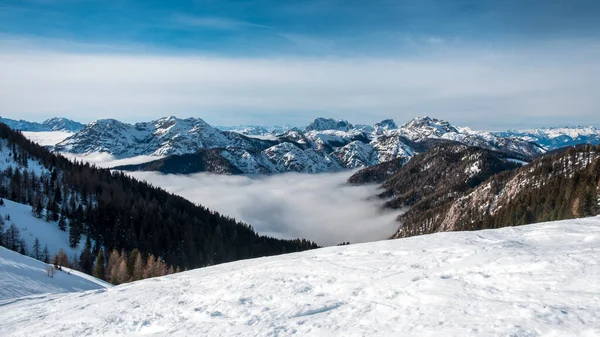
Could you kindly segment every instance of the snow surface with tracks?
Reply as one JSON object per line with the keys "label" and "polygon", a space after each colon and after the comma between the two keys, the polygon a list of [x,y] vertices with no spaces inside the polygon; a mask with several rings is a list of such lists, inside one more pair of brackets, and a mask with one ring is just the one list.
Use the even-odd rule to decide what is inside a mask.
{"label": "snow surface with tracks", "polygon": [[2,306],[0,313],[0,336],[114,336],[118,335],[191,336],[526,336],[598,336],[600,330],[600,217],[482,231],[445,233],[395,240],[328,248],[273,257],[240,261],[128,284],[104,290],[40,296]]}
{"label": "snow surface with tracks", "polygon": [[[9,304],[20,302],[27,303],[38,298],[42,299],[47,297],[49,293],[62,293],[101,289],[112,287],[110,284],[80,272],[65,268],[61,271],[56,270],[53,277],[47,276],[47,267],[52,266],[42,262],[7,249],[0,246],[0,307],[0,311],[4,313]],[[0,319],[0,330],[4,330],[4,324]],[[5,336],[11,334],[3,332],[0,335]]]}

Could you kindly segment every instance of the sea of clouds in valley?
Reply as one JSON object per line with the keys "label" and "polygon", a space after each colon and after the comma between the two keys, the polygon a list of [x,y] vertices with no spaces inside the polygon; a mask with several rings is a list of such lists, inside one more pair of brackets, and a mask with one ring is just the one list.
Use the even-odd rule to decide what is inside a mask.
{"label": "sea of clouds in valley", "polygon": [[[130,172],[131,176],[147,182],[214,210],[252,225],[258,233],[281,238],[305,238],[316,242],[321,245],[334,245],[344,242],[357,243],[385,239],[392,235],[399,225],[395,220],[399,212],[381,209],[383,201],[372,197],[378,193],[378,185],[355,186],[346,184],[346,179],[356,171],[341,171],[343,172],[313,174],[289,173],[266,176],[232,176],[203,173],[188,175],[166,175],[155,172]],[[89,154],[81,156],[66,154],[70,159],[81,159],[101,167],[140,163],[156,159],[157,157],[142,156],[117,160],[109,154]]]}

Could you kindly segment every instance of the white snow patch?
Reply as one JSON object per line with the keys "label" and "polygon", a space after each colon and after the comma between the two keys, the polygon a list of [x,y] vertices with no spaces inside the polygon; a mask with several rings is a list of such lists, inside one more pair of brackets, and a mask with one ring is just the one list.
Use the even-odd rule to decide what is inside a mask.
{"label": "white snow patch", "polygon": [[10,220],[5,220],[5,231],[12,223],[19,229],[21,238],[25,241],[27,248],[30,253],[36,238],[38,238],[42,249],[47,245],[51,257],[57,253],[62,248],[70,259],[75,254],[79,257],[85,241],[87,237],[83,236],[75,250],[69,246],[69,242],[68,225],[66,231],[61,231],[58,227],[58,223],[53,221],[48,222],[43,219],[36,218],[32,213],[32,206],[22,204],[4,199],[5,206],[0,206],[0,215],[4,218],[10,214]]}
{"label": "white snow patch", "polygon": [[132,283],[99,292],[46,296],[8,304],[0,309],[0,336],[106,336],[152,334],[159,336],[440,336],[597,336],[600,332],[600,284],[597,280],[600,273],[600,217],[483,231],[444,233],[396,240],[329,248],[281,256],[240,261]]}
{"label": "white snow patch", "polygon": [[[47,295],[40,296],[26,297],[25,296],[53,293],[78,292],[87,290],[102,289],[112,287],[112,285],[88,275],[66,268],[61,271],[56,270],[53,277],[47,276],[47,266],[55,267],[34,259],[9,250],[0,246],[0,307],[4,307],[12,303],[24,303],[25,307],[30,301],[46,298]],[[3,336],[10,336],[12,332],[0,333]],[[4,309],[0,311],[5,312]]]}

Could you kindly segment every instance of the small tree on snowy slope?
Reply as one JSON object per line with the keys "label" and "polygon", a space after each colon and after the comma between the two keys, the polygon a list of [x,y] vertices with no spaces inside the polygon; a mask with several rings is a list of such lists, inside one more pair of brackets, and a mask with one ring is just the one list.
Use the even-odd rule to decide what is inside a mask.
{"label": "small tree on snowy slope", "polygon": [[18,251],[20,247],[20,232],[18,228],[13,224],[11,224],[9,228],[6,231],[4,237],[5,247],[9,249],[14,251]]}
{"label": "small tree on snowy slope", "polygon": [[45,263],[49,263],[50,256],[49,252],[48,247],[49,246],[45,245],[43,250],[42,253],[40,260],[41,260]]}
{"label": "small tree on snowy slope", "polygon": [[4,246],[4,230],[5,224],[4,220],[0,215],[0,246]]}
{"label": "small tree on snowy slope", "polygon": [[93,276],[99,279],[104,279],[105,275],[105,264],[103,250],[99,248],[98,253],[98,254],[96,258],[96,261],[93,273]]}
{"label": "small tree on snowy slope", "polygon": [[33,246],[32,253],[32,257],[38,260],[41,260],[42,255],[42,251],[40,245],[39,239],[36,236]]}
{"label": "small tree on snowy slope", "polygon": [[42,203],[41,198],[37,197],[35,200],[34,204],[32,207],[32,212],[35,217],[40,218],[42,217],[42,214],[44,210]]}
{"label": "small tree on snowy slope", "polygon": [[53,262],[54,266],[58,268],[58,267],[62,266],[66,267],[70,267],[70,264],[69,259],[66,253],[63,249],[60,249],[58,253],[55,256]]}

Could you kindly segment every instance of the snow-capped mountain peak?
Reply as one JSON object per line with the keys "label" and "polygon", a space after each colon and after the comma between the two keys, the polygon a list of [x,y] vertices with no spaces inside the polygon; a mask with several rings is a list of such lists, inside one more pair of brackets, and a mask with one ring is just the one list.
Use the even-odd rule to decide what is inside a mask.
{"label": "snow-capped mountain peak", "polygon": [[437,138],[442,136],[447,133],[459,133],[458,129],[446,121],[425,116],[415,118],[402,126],[403,133],[413,140],[427,138]]}
{"label": "snow-capped mountain peak", "polygon": [[556,127],[542,128],[523,130],[510,130],[496,134],[502,137],[514,138],[536,143],[548,150],[552,150],[560,147],[569,146],[585,143],[597,145],[600,144],[600,129],[590,126],[578,126],[574,127]]}
{"label": "snow-capped mountain peak", "polygon": [[388,131],[397,129],[398,128],[396,124],[393,119],[385,119],[381,121],[375,124],[374,124],[373,128],[375,133],[378,134],[382,134]]}
{"label": "snow-capped mountain peak", "polygon": [[306,127],[305,131],[322,131],[329,130],[348,131],[354,128],[352,124],[345,120],[336,120],[332,118],[328,118],[318,117],[311,123]]}
{"label": "snow-capped mountain peak", "polygon": [[54,131],[73,132],[77,132],[83,129],[84,125],[78,122],[61,117],[56,117],[48,119],[41,123],[33,122],[22,120],[16,120],[5,118],[0,117],[0,122],[1,122],[7,125],[12,129],[21,131],[26,132],[47,132]]}
{"label": "snow-capped mountain peak", "polygon": [[[213,127],[200,118],[179,118],[170,116],[151,121],[131,125],[112,119],[102,119],[89,124],[86,128],[55,146],[56,151],[78,153],[107,152],[118,158],[124,158],[143,155],[164,156],[194,154],[201,150],[213,150],[200,155],[204,161],[218,163],[214,165],[186,165],[201,170],[208,167],[216,173],[247,174],[288,172],[323,172],[336,169],[365,167],[397,158],[405,162],[417,153],[426,151],[430,146],[429,140],[458,142],[468,145],[509,152],[517,158],[524,159],[542,153],[542,149],[527,141],[512,137],[506,138],[490,133],[459,129],[445,121],[428,117],[417,117],[399,128],[392,119],[383,120],[370,128],[355,128],[349,121],[326,118],[317,118],[303,131],[293,128],[280,134],[257,138],[246,136],[237,131],[223,131]],[[176,165],[169,165],[170,169],[176,169]],[[185,160],[196,160],[199,158],[188,158]],[[155,164],[143,167],[156,167]]]}

